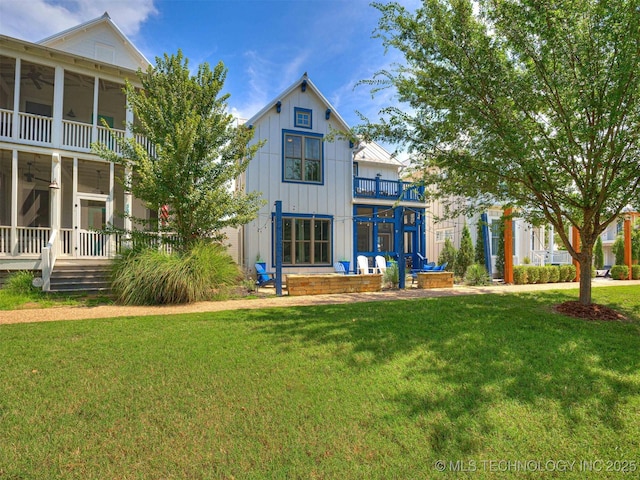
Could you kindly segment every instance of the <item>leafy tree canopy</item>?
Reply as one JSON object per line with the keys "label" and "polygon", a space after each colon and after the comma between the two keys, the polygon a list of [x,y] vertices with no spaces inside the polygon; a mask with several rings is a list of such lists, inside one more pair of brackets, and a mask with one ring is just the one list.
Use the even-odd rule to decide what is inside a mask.
{"label": "leafy tree canopy", "polygon": [[134,139],[120,142],[123,155],[116,155],[103,145],[95,145],[94,150],[104,158],[127,166],[134,173],[124,180],[126,187],[152,211],[168,206],[169,216],[161,230],[174,232],[179,237],[178,244],[187,249],[199,238],[222,239],[221,229],[246,223],[255,217],[261,204],[260,192],[246,193],[232,188],[233,181],[246,170],[248,163],[261,144],[248,145],[254,133],[248,127],[236,125],[236,120],[227,111],[228,94],[221,95],[227,71],[221,62],[211,69],[207,62],[199,66],[195,75],[190,72],[187,60],[179,50],[176,55],[156,57],[156,65],[145,72],[138,72],[141,89],[127,82],[125,89],[128,103],[136,122],[127,126],[135,133],[145,137],[154,148],[146,149]]}
{"label": "leafy tree canopy", "polygon": [[[581,303],[591,303],[590,277],[592,252],[597,236],[618,217],[624,206],[638,198],[640,175],[640,6],[638,0],[477,0],[427,0],[413,13],[397,3],[374,3],[382,14],[377,31],[386,48],[399,50],[406,61],[363,82],[372,86],[373,94],[388,87],[395,90],[400,104],[383,109],[379,123],[364,125],[358,133],[405,145],[423,169],[429,193],[444,202],[460,196],[473,199],[473,208],[481,209],[497,204],[516,206],[519,213],[534,224],[543,221],[553,224],[571,255],[581,263]],[[573,248],[563,224],[565,219],[580,232],[581,252]]]}

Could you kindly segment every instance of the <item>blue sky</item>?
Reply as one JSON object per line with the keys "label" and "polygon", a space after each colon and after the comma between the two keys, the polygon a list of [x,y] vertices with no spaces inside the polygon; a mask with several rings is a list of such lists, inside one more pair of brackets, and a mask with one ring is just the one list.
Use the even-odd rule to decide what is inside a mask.
{"label": "blue sky", "polygon": [[[374,72],[400,60],[396,52],[385,54],[380,39],[372,38],[380,13],[366,0],[56,0],[0,0],[0,33],[34,42],[108,12],[113,20],[147,58],[153,63],[156,56],[181,50],[189,60],[192,68],[203,62],[216,63],[221,60],[229,70],[224,92],[230,93],[229,108],[238,115],[248,119],[306,72],[349,125],[359,124],[356,110],[375,120],[379,109],[393,101],[389,94],[372,99],[367,86],[353,87],[360,80],[370,78]],[[414,9],[419,0],[400,0],[403,5]]]}

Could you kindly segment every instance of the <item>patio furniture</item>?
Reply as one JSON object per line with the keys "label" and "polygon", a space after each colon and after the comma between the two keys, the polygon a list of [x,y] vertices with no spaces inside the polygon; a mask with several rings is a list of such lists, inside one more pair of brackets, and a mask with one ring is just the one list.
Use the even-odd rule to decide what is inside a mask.
{"label": "patio furniture", "polygon": [[275,285],[275,272],[267,272],[264,267],[262,263],[255,263],[256,275],[256,290],[261,287],[268,285]]}
{"label": "patio furniture", "polygon": [[379,255],[375,257],[375,269],[379,272],[377,273],[384,274],[386,271],[387,267],[386,263],[386,259],[383,256]]}
{"label": "patio furniture", "polygon": [[337,263],[334,263],[334,269],[335,273],[340,273],[345,274],[347,273],[343,263],[339,262],[335,262]]}
{"label": "patio furniture", "polygon": [[357,270],[358,274],[369,274],[374,273],[374,269],[372,269],[369,265],[368,258],[362,255],[358,255],[360,256],[357,256]]}

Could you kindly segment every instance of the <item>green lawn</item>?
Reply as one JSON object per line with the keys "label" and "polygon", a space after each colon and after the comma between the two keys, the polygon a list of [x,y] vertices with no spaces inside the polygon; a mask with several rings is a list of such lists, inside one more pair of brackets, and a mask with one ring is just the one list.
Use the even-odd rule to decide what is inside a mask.
{"label": "green lawn", "polygon": [[[520,295],[491,295],[248,311],[0,326],[0,478],[154,479],[247,478],[382,478],[639,478],[640,461],[640,287],[594,288],[595,300],[626,312],[632,322],[586,322],[554,314],[552,304],[577,297],[577,290]],[[636,470],[621,476],[617,469]],[[587,474],[583,462],[595,472]]]}

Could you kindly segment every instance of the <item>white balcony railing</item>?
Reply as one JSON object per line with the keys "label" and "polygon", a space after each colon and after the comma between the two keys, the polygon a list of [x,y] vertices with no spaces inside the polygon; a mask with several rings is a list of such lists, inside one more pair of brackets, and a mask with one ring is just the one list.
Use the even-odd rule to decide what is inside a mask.
{"label": "white balcony railing", "polygon": [[155,157],[155,146],[144,136],[136,133],[135,138],[137,143],[144,147],[147,152],[151,157]]}
{"label": "white balcony railing", "polygon": [[11,237],[11,227],[5,226],[0,226],[0,254],[11,254],[11,245],[10,241]]}
{"label": "white balcony railing", "polygon": [[78,247],[79,255],[83,257],[108,257],[108,251],[107,246],[109,236],[96,231],[87,231],[81,230],[79,234],[79,243]]}
{"label": "white balcony railing", "polygon": [[49,239],[52,230],[48,227],[17,227],[18,247],[18,254],[37,255],[42,255],[42,250],[46,245]]}
{"label": "white balcony railing", "polygon": [[63,137],[62,142],[63,146],[88,150],[90,149],[92,134],[92,125],[84,123],[65,120],[63,120]]}
{"label": "white balcony railing", "polygon": [[11,138],[13,133],[13,111],[4,109],[0,109],[0,137]]}
{"label": "white balcony railing", "polygon": [[98,142],[104,144],[111,150],[116,153],[121,154],[122,152],[120,147],[115,138],[124,139],[126,131],[122,130],[111,129],[110,131],[106,128],[98,125]]}
{"label": "white balcony railing", "polygon": [[20,124],[20,139],[30,141],[41,143],[51,143],[52,122],[52,118],[44,116],[19,112]]}
{"label": "white balcony railing", "polygon": [[62,228],[60,231],[60,255],[71,255],[72,251],[71,242],[73,229],[66,229]]}

